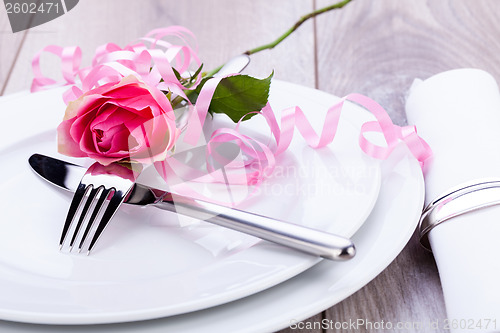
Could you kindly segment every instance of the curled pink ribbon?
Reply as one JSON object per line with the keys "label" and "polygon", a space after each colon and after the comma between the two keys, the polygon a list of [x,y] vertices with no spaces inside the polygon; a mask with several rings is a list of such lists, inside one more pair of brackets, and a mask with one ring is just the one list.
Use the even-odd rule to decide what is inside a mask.
{"label": "curled pink ribbon", "polygon": [[[209,148],[213,143],[234,141],[250,158],[243,167],[254,166],[243,175],[233,177],[233,181],[240,184],[258,184],[274,171],[276,156],[287,150],[291,142],[296,128],[309,146],[315,149],[324,147],[334,140],[339,123],[341,111],[346,100],[360,105],[373,114],[377,120],[364,123],[361,128],[359,138],[359,145],[366,154],[377,159],[387,159],[399,142],[404,142],[414,157],[418,160],[422,167],[424,163],[432,154],[432,150],[426,142],[418,136],[415,126],[400,127],[394,124],[384,109],[375,101],[361,94],[349,94],[328,109],[326,114],[321,133],[317,134],[311,125],[303,111],[297,106],[284,109],[281,113],[280,127],[269,103],[259,112],[265,118],[274,139],[274,147],[239,132],[238,128],[242,120],[237,124],[235,129],[221,128],[214,131],[208,143]],[[198,99],[202,98],[202,107],[198,108],[191,115],[189,123],[194,126],[188,128],[184,141],[190,143],[196,143],[201,133],[201,129],[206,118],[209,103],[220,79],[216,78],[211,85],[206,83]],[[369,132],[380,132],[384,137],[386,145],[381,147],[369,141],[364,135]],[[224,182],[220,173],[212,173],[212,181],[219,182]],[[168,160],[160,163],[168,163]]]}
{"label": "curled pink ribbon", "polygon": [[[320,135],[316,133],[302,110],[297,106],[282,110],[279,124],[270,105],[266,105],[259,113],[265,118],[274,139],[274,143],[264,143],[239,131],[240,121],[235,128],[218,128],[212,134],[207,145],[207,172],[191,169],[172,158],[154,164],[157,170],[167,181],[179,178],[175,170],[188,169],[197,181],[253,185],[258,185],[273,172],[276,165],[276,156],[284,152],[289,146],[296,128],[311,148],[322,148],[334,140],[343,106],[346,101],[353,102],[360,105],[373,114],[376,119],[362,125],[359,137],[359,145],[366,154],[378,159],[387,159],[399,142],[403,142],[421,165],[433,154],[426,141],[419,137],[414,126],[401,127],[394,124],[384,109],[374,100],[359,94],[349,94],[328,109]],[[134,75],[153,88],[153,92],[167,111],[172,109],[164,90],[187,100],[184,87],[175,73],[185,73],[192,64],[198,67],[202,64],[197,55],[196,37],[187,28],[176,26],[152,30],[139,42],[122,48],[112,43],[105,44],[96,50],[91,66],[81,68],[81,51],[79,47],[70,47],[48,46],[35,55],[32,62],[34,77],[31,88],[32,92],[60,85],[71,85],[62,97],[66,103],[103,84],[116,82],[129,75]],[[212,78],[205,83],[194,106],[189,103],[191,111],[183,140],[190,145],[195,145],[199,140],[213,95],[222,78]],[[214,147],[229,142],[236,144],[245,156],[245,161],[225,161],[224,168],[217,168],[210,161],[223,159]],[[51,53],[61,59],[61,71],[63,80],[59,82],[42,74],[40,60],[42,53]],[[386,141],[383,147],[369,141],[364,135],[369,132],[380,132]],[[180,44],[173,44],[164,40],[167,36],[177,38]],[[195,197],[200,197],[195,192],[183,188],[181,191]],[[194,89],[199,82],[199,78],[190,89]]]}
{"label": "curled pink ribbon", "polygon": [[[103,84],[119,81],[121,78],[132,75],[140,79],[163,95],[163,99],[169,102],[161,91],[169,91],[175,94],[185,97],[184,92],[185,88],[175,74],[174,67],[181,74],[187,71],[188,67],[193,64],[199,67],[201,63],[197,55],[197,47],[194,35],[186,28],[179,26],[172,26],[151,31],[138,43],[128,45],[122,48],[115,44],[109,43],[98,47],[92,60],[92,66],[81,68],[81,49],[77,47],[68,47],[64,48],[52,45],[47,46],[36,54],[32,61],[32,66],[34,77],[30,91],[34,92],[57,86],[72,85],[63,95],[65,103],[76,99],[86,92]],[[63,80],[59,81],[46,76],[41,71],[40,59],[43,53],[50,53],[60,58]],[[172,44],[161,39],[166,37],[177,38],[181,43],[180,45]],[[149,47],[144,43],[151,43]],[[76,84],[78,79],[81,84]]]}

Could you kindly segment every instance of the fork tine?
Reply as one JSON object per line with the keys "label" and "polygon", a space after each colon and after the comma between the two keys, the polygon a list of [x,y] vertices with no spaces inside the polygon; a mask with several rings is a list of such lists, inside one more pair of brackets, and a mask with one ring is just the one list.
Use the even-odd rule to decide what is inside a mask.
{"label": "fork tine", "polygon": [[62,247],[64,242],[71,225],[75,217],[75,215],[79,208],[87,191],[87,187],[84,183],[80,183],[75,193],[69,208],[68,212],[59,243],[60,245],[60,250]]}
{"label": "fork tine", "polygon": [[74,243],[78,236],[80,232],[81,227],[88,213],[88,211],[91,205],[94,200],[96,195],[99,190],[99,188],[95,188],[91,185],[88,186],[93,188],[92,189],[89,195],[82,211],[80,214],[80,217],[75,229],[73,233],[73,236],[70,242],[70,253],[72,249],[74,244]]}
{"label": "fork tine", "polygon": [[[78,248],[79,253],[85,245],[90,244],[87,248],[89,254],[95,245],[104,230],[111,220],[122,203],[133,188],[136,177],[137,167],[132,165],[113,163],[109,165],[103,165],[98,162],[94,162],[87,170],[80,183],[71,203],[63,229],[60,242],[60,249],[68,238],[71,238],[69,246],[69,253],[73,250],[76,242],[79,242]],[[107,209],[102,209],[108,200]],[[80,234],[84,228],[83,234],[80,239]],[[72,232],[71,237],[67,235]],[[85,204],[83,202],[87,196]],[[93,237],[89,236],[94,233]],[[100,221],[95,221],[99,218]],[[79,214],[78,218],[75,216]]]}
{"label": "fork tine", "polygon": [[91,251],[100,237],[102,233],[106,227],[117,211],[121,204],[122,204],[131,188],[125,192],[121,190],[115,190],[115,191],[101,220],[99,224],[92,240],[89,246],[87,256]]}
{"label": "fork tine", "polygon": [[109,194],[110,190],[106,190],[105,188],[101,187],[97,188],[102,190],[102,191],[96,204],[93,211],[85,230],[79,245],[78,249],[79,253],[82,249],[83,245],[84,244],[97,216],[102,208],[103,205],[106,199]]}

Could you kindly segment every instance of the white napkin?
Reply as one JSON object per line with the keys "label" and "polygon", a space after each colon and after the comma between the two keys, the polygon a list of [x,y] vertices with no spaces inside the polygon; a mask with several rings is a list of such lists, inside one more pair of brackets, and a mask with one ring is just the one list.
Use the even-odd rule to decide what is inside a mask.
{"label": "white napkin", "polygon": [[[409,123],[417,126],[418,134],[426,140],[434,152],[434,156],[426,171],[426,199],[427,203],[449,189],[462,183],[481,178],[492,177],[500,177],[500,95],[498,86],[494,78],[486,72],[475,69],[458,69],[439,74],[423,81],[416,79],[410,90],[406,105],[406,111]],[[435,227],[428,235],[438,267],[443,288],[450,328],[454,332],[487,331],[500,331],[500,207],[497,206],[454,218]]]}

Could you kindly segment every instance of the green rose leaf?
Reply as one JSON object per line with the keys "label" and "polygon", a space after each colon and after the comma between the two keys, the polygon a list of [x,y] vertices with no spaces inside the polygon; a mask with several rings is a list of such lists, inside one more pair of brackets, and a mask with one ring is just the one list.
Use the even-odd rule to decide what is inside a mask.
{"label": "green rose leaf", "polygon": [[[176,69],[172,67],[172,70],[177,79],[180,82],[187,88],[191,87],[196,80],[198,76],[201,72],[203,68],[203,64],[201,64],[199,68],[195,71],[195,73],[191,75],[187,78],[183,77],[182,76]],[[163,82],[163,79],[160,81]]]}
{"label": "green rose leaf", "polygon": [[[209,109],[210,114],[217,113],[226,114],[233,122],[237,123],[240,119],[246,115],[245,120],[250,119],[255,113],[247,115],[250,112],[259,111],[267,104],[271,80],[274,72],[270,76],[264,79],[259,79],[246,75],[238,75],[227,77],[221,80],[214,93]],[[196,89],[189,97],[194,104],[202,87],[208,78],[205,78]]]}

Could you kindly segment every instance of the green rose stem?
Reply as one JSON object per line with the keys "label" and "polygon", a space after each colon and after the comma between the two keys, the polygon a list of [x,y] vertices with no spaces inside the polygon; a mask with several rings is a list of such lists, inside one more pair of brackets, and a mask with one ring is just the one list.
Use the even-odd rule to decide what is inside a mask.
{"label": "green rose stem", "polygon": [[[345,0],[325,7],[314,11],[306,15],[301,17],[294,25],[283,34],[274,41],[270,43],[248,50],[243,54],[250,55],[266,50],[274,48],[301,26],[305,22],[311,18],[315,17],[326,12],[342,8],[353,0]],[[221,69],[223,65],[211,71],[205,75],[209,77],[212,76],[216,73]]]}
{"label": "green rose stem", "polygon": [[[311,18],[315,17],[319,15],[336,9],[340,9],[353,0],[344,0],[337,3],[321,8],[301,17],[294,25],[283,34],[274,41],[270,43],[248,50],[244,52],[244,54],[251,55],[265,50],[274,48],[301,26],[305,22]],[[183,101],[183,97],[178,96],[172,100],[171,103],[174,108]],[[210,77],[217,73],[223,66],[222,65],[205,74],[204,77]],[[192,90],[188,90],[185,95],[189,96],[192,92]]]}

